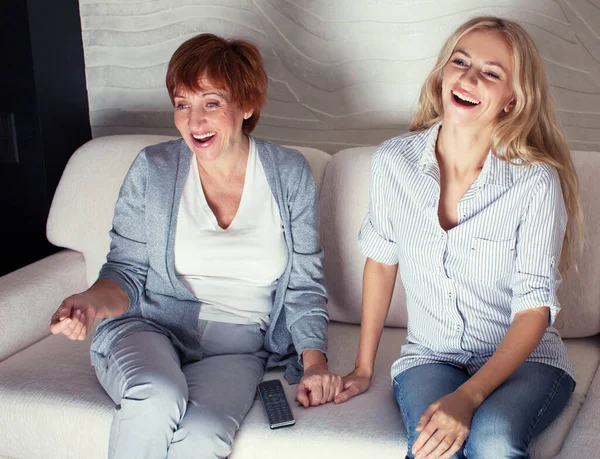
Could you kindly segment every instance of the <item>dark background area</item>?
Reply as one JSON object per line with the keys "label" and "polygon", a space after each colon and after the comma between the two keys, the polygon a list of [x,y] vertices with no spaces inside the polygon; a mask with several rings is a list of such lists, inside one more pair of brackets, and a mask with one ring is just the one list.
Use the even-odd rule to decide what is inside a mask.
{"label": "dark background area", "polygon": [[68,159],[76,149],[91,138],[79,6],[78,0],[13,0],[0,3],[0,237],[0,244],[4,245],[0,259],[0,276],[60,250],[46,240],[45,229],[49,208],[57,185]]}

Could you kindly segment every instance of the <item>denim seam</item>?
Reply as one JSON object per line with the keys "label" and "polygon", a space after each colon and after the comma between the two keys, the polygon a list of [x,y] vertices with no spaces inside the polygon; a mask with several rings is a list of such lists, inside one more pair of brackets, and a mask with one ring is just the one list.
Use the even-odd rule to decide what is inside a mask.
{"label": "denim seam", "polygon": [[568,374],[564,371],[562,371],[560,377],[556,378],[549,394],[543,407],[538,411],[537,415],[534,419],[529,428],[527,434],[527,443],[529,444],[531,440],[531,434],[535,428],[535,427],[554,399],[560,385],[565,378]]}
{"label": "denim seam", "polygon": [[405,459],[410,459],[408,448],[409,438],[410,432],[408,432],[408,427],[405,419],[410,419],[410,416],[408,414],[408,410],[404,402],[404,396],[403,391],[400,387],[400,383],[396,379],[402,375],[400,374],[393,379],[393,384],[397,385],[398,389],[397,394],[398,392],[397,403],[399,404],[400,412],[404,424],[406,429],[407,441],[407,453]]}

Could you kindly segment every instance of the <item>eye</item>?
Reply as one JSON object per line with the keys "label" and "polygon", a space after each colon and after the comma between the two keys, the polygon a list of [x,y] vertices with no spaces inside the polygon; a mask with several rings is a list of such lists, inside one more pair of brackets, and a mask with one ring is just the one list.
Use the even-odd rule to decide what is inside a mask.
{"label": "eye", "polygon": [[459,58],[456,58],[452,60],[452,64],[453,63],[459,66],[463,66],[463,67],[467,66],[467,64],[464,60]]}
{"label": "eye", "polygon": [[484,74],[492,78],[496,79],[500,79],[500,76],[494,72],[488,71],[483,73],[486,73]]}
{"label": "eye", "polygon": [[215,108],[219,106],[219,102],[215,101],[210,101],[212,102],[207,102],[206,106],[210,108]]}
{"label": "eye", "polygon": [[189,107],[187,104],[183,103],[178,103],[175,105],[175,109],[177,110],[181,110],[185,109]]}

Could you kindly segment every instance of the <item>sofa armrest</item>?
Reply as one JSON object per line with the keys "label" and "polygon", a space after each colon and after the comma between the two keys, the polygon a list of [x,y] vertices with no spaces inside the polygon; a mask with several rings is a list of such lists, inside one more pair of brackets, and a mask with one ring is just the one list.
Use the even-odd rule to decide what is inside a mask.
{"label": "sofa armrest", "polygon": [[85,263],[82,253],[70,250],[63,250],[57,253],[0,277],[0,361],[5,359],[50,334],[49,327],[51,317],[64,298],[74,293],[84,290],[88,287],[85,274]]}
{"label": "sofa armrest", "polygon": [[582,405],[572,425],[558,458],[588,458],[597,457],[600,450],[600,437],[598,434],[598,427],[600,424],[600,366],[596,372]]}

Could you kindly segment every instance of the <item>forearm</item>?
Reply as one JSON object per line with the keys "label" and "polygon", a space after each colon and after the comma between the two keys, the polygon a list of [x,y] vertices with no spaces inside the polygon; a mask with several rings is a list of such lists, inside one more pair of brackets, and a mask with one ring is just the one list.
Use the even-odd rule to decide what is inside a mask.
{"label": "forearm", "polygon": [[375,359],[381,336],[389,309],[396,279],[398,265],[386,265],[367,258],[364,269],[363,278],[362,312],[359,349],[355,367],[366,376],[371,377],[373,373]]}
{"label": "forearm", "polygon": [[542,307],[524,311],[517,314],[497,349],[485,365],[458,389],[472,397],[476,408],[513,373],[529,356],[540,343],[548,324],[549,307]]}
{"label": "forearm", "polygon": [[88,289],[87,294],[92,298],[94,303],[97,307],[97,312],[96,317],[101,319],[106,318],[110,318],[119,316],[126,312],[129,307],[129,299],[126,293],[118,284],[111,280],[100,278]]}

